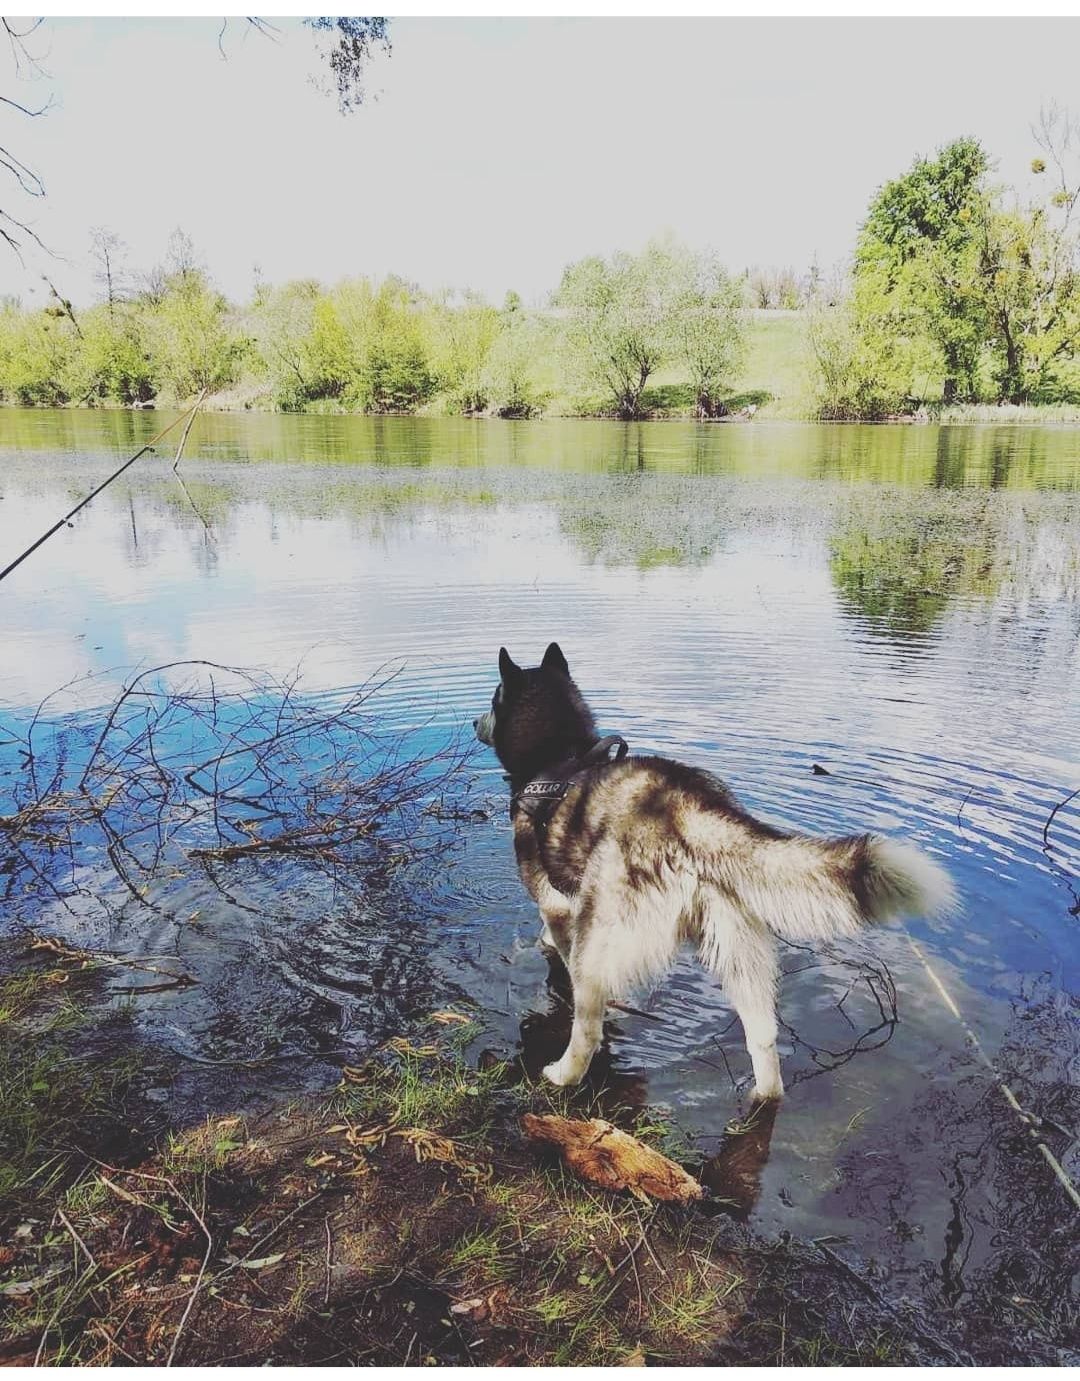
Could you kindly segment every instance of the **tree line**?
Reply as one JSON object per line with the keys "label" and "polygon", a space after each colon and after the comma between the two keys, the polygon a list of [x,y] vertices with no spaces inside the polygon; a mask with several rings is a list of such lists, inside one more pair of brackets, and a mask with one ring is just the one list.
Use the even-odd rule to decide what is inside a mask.
{"label": "tree line", "polygon": [[731,409],[747,353],[751,308],[799,311],[813,415],[828,419],[874,419],[956,404],[1080,401],[1080,124],[1053,106],[1040,116],[1028,195],[997,182],[987,150],[974,138],[956,139],[880,188],[868,206],[851,266],[840,276],[755,268],[732,274],[712,252],[692,250],[671,237],[653,240],[639,253],[587,257],[568,266],[542,309],[529,309],[512,291],[498,308],[471,292],[430,293],[401,278],[351,278],[329,287],[310,279],[273,286],[258,277],[248,302],[232,304],[216,289],[188,236],[174,231],[163,264],[138,277],[129,271],[126,248],[115,233],[99,227],[91,236],[99,301],[78,312],[52,285],[45,309],[29,310],[13,299],[0,305],[0,398],[20,405],[138,405],[233,389],[232,401],[290,411],[418,412],[534,417],[558,399],[566,411],[631,419],[651,414],[661,394],[702,419],[722,417]]}
{"label": "tree line", "polygon": [[[429,293],[401,278],[351,278],[329,287],[310,279],[274,286],[258,280],[248,303],[233,305],[215,288],[188,235],[175,231],[164,263],[137,278],[128,273],[126,248],[114,233],[100,228],[92,234],[99,302],[78,311],[52,287],[44,310],[27,310],[11,299],[0,308],[0,394],[8,402],[26,405],[139,405],[244,385],[248,397],[285,411],[329,409],[375,413],[428,411],[525,417],[541,412],[556,393],[573,399],[578,410],[633,419],[647,411],[646,388],[662,369],[683,379],[686,400],[703,417],[722,416],[745,352],[746,324],[742,309],[772,288],[764,270],[731,275],[712,253],[692,251],[671,238],[653,241],[640,253],[587,258],[569,266],[544,309],[531,310],[511,291],[498,309],[472,293]],[[791,293],[795,275],[773,275]]]}

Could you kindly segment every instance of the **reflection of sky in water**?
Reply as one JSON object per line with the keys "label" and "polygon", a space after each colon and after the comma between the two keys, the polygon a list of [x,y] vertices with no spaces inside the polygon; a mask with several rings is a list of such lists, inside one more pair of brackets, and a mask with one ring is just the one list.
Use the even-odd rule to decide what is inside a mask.
{"label": "reflection of sky in water", "polygon": [[[1067,491],[932,489],[935,465],[992,480],[996,453],[983,436],[965,459],[962,440],[925,431],[898,460],[873,456],[872,428],[843,432],[888,488],[850,482],[837,449],[810,432],[817,457],[758,479],[745,472],[775,434],[790,454],[792,429],[759,430],[727,466],[708,428],[647,432],[646,474],[626,473],[625,429],[589,431],[591,448],[612,437],[610,456],[573,472],[564,436],[551,471],[534,452],[518,470],[462,450],[462,426],[428,427],[431,468],[185,462],[184,474],[215,535],[211,538],[159,463],[134,471],[4,583],[6,654],[0,673],[0,704],[15,718],[64,682],[94,674],[55,702],[55,710],[104,705],[133,668],[198,657],[287,674],[299,664],[305,694],[360,683],[386,663],[401,670],[377,703],[386,725],[434,733],[469,721],[489,700],[500,643],[526,662],[557,637],[603,728],[623,732],[633,749],[664,751],[717,770],[755,812],[783,824],[828,833],[874,827],[908,834],[945,859],[958,880],[965,908],[954,922],[912,926],[983,1041],[1023,1072],[1023,1097],[1053,1104],[1076,1056],[1076,877],[1080,872],[1080,813],[1075,802],[1055,818],[1048,855],[1041,832],[1053,806],[1080,783],[1080,679],[1077,563],[1080,505]],[[991,1113],[966,1109],[966,1090],[988,1084],[898,929],[872,938],[897,983],[901,1023],[888,1043],[821,1074],[812,1050],[842,1049],[853,1024],[873,1024],[872,994],[853,979],[843,962],[790,953],[782,1007],[795,1034],[784,1067],[792,1090],[777,1123],[757,1217],[763,1225],[852,1234],[897,1268],[942,1255],[941,1224],[956,1148],[985,1136]],[[514,1045],[522,1019],[560,1006],[545,990],[547,964],[531,945],[536,923],[514,871],[498,769],[484,756],[477,791],[492,802],[490,821],[467,828],[463,850],[448,863],[435,913],[330,916],[323,932],[302,921],[252,940],[236,921],[185,939],[187,961],[219,968],[224,990],[292,993],[299,1043],[325,1005],[343,1039],[373,1004],[414,1012],[446,982],[478,1000],[501,1047]],[[692,1127],[715,1139],[740,1100],[725,1070],[742,1079],[749,1064],[715,985],[689,961],[641,1005],[654,1019],[618,1014],[614,1074],[644,1071],[650,1098],[676,1106]],[[45,466],[28,439],[4,457],[0,552],[24,546],[106,467],[105,460]],[[221,1013],[163,1000],[169,1021],[220,1036]],[[1012,477],[1071,489],[1059,452],[1043,474],[1029,446]],[[680,442],[705,431],[711,456],[677,465]],[[1025,1061],[1016,1032],[1027,1019],[1041,1059]],[[898,1161],[897,1119],[920,1136]],[[975,1264],[992,1250],[984,1231],[972,1226]],[[395,461],[407,454],[408,431],[390,429]],[[1057,1149],[1076,1172],[1076,1146]]]}

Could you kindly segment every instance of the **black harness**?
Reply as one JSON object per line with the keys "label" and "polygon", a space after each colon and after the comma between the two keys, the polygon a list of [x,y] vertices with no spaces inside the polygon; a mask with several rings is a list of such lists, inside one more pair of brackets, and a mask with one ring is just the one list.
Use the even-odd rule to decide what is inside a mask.
{"label": "black harness", "polygon": [[[511,797],[509,813],[512,821],[520,810],[528,815],[535,829],[541,832],[545,830],[556,808],[579,778],[592,768],[612,762],[620,762],[628,753],[628,744],[620,735],[610,735],[596,741],[583,755],[566,760],[555,767],[533,778]],[[613,747],[615,751],[614,757],[610,757]]]}

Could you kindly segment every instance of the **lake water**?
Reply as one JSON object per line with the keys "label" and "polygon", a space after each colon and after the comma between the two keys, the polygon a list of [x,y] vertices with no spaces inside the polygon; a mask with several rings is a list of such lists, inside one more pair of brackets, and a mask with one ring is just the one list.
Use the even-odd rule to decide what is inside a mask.
{"label": "lake water", "polygon": [[[605,1098],[670,1107],[710,1158],[709,1179],[757,1229],[822,1238],[890,1291],[965,1314],[991,1307],[1013,1334],[1065,1338],[1075,1301],[1079,1213],[998,1085],[1007,1082],[1066,1175],[1080,1178],[1080,795],[1080,676],[1080,431],[1064,428],[722,426],[219,415],[196,421],[177,483],[166,440],[2,583],[0,792],[13,792],[27,770],[15,740],[51,691],[37,731],[90,733],[133,672],[193,658],[299,677],[295,695],[314,704],[393,672],[367,703],[378,731],[429,749],[469,723],[490,702],[499,645],[530,664],[557,638],[604,731],[717,772],[758,816],[820,834],[878,829],[912,837],[951,869],[963,903],[953,920],[888,927],[826,953],[785,951],[783,1062],[788,1094],[773,1125],[734,1142],[724,1128],[748,1106],[749,1059],[721,991],[692,961],[612,1018],[591,1079]],[[361,899],[282,866],[271,905],[191,875],[97,911],[86,893],[117,886],[96,855],[33,908],[9,888],[5,914],[89,946],[175,957],[200,984],[137,999],[133,1029],[189,1063],[167,1094],[196,1110],[315,1084],[436,1005],[474,1004],[487,1028],[478,1044],[537,1068],[559,1051],[570,1021],[560,976],[535,946],[538,924],[514,869],[504,786],[492,755],[477,752],[451,839],[412,876]],[[0,567],[170,419],[166,414],[0,411]]]}

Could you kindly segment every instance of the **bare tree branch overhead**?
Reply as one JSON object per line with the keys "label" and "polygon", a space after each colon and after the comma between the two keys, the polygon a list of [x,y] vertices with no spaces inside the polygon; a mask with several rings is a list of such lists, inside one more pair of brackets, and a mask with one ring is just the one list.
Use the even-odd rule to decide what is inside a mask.
{"label": "bare tree branch overhead", "polygon": [[[388,19],[379,17],[312,17],[301,20],[301,26],[316,35],[316,47],[320,61],[329,69],[330,78],[312,78],[318,89],[335,93],[342,114],[356,110],[366,99],[365,79],[368,64],[378,50],[389,52]],[[42,39],[45,17],[22,20],[0,16],[0,26],[7,39],[11,62],[11,77],[20,82],[48,80],[53,76],[43,65],[48,51],[32,41],[35,35]],[[5,144],[0,144],[0,174],[9,177],[8,196],[40,199],[46,195],[43,178]],[[22,217],[23,212],[10,210],[7,196],[0,206],[0,238],[19,256],[28,239],[51,254],[36,231]],[[56,102],[52,92],[43,103],[34,105],[9,94],[0,94],[0,104],[29,119],[46,115]],[[282,28],[264,17],[248,16],[244,18],[245,31],[277,42],[282,36]],[[216,42],[223,58],[227,58],[225,39],[230,20],[223,17]]]}

